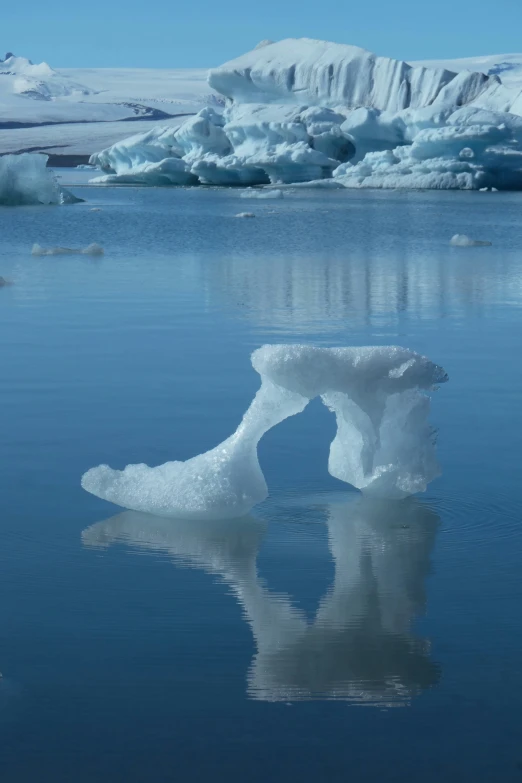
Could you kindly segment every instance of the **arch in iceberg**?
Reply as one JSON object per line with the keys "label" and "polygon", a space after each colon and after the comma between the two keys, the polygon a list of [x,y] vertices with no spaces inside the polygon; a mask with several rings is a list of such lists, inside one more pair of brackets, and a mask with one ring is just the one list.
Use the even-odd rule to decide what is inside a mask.
{"label": "arch in iceberg", "polygon": [[337,432],[330,448],[328,469],[331,475],[374,497],[399,499],[425,490],[428,483],[439,474],[435,453],[435,433],[428,420],[430,405],[429,393],[448,380],[447,372],[423,356],[398,346],[338,348],[326,348],[295,344],[291,345],[265,345],[252,353],[252,365],[261,377],[261,386],[235,432],[215,448],[184,462],[174,461],[160,466],[128,465],[122,472],[103,465],[91,469],[82,476],[82,487],[95,495],[125,508],[165,516],[200,519],[219,519],[243,516],[268,496],[268,489],[258,460],[257,445],[266,432],[288,417],[302,412],[310,400],[319,397],[336,416]]}

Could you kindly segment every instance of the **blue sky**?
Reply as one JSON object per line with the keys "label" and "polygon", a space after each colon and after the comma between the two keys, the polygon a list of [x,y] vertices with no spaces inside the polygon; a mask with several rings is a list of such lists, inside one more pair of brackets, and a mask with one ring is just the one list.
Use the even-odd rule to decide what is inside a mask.
{"label": "blue sky", "polygon": [[322,4],[312,0],[291,3],[274,0],[257,3],[245,0],[198,0],[184,4],[166,0],[88,0],[80,3],[69,0],[25,0],[17,3],[0,3],[0,50],[10,50],[38,62],[44,60],[57,67],[205,67],[217,65],[250,49],[260,40],[307,36],[355,44],[384,55],[409,60],[517,52],[522,50],[522,0],[497,0],[493,4],[482,0],[442,0],[427,3],[420,0],[372,0],[368,2],[335,0]]}

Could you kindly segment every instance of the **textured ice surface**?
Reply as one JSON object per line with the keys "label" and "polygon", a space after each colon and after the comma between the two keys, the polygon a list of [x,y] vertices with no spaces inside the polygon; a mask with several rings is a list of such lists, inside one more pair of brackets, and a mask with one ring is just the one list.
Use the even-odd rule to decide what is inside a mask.
{"label": "textured ice surface", "polygon": [[457,80],[459,95],[464,103],[473,98],[490,83],[496,83],[496,79],[477,72],[459,74],[440,68],[413,67],[404,62],[376,55],[359,47],[304,38],[300,39],[287,39],[253,50],[209,72],[209,84],[213,89],[238,103],[290,103],[302,105],[313,105],[319,103],[324,106],[353,108],[364,106],[385,110],[398,111],[411,106],[415,108],[430,105]]}
{"label": "textured ice surface", "polygon": [[450,241],[450,245],[455,246],[461,247],[478,246],[490,246],[493,244],[488,241],[478,240],[474,240],[466,235],[462,234],[455,234]]}
{"label": "textured ice surface", "polygon": [[497,75],[471,71],[453,72],[444,68],[413,67],[404,62],[381,57],[356,47],[306,39],[289,39],[260,47],[210,72],[208,83],[228,100],[224,111],[208,107],[178,128],[160,128],[128,139],[94,155],[90,161],[108,172],[94,181],[100,183],[250,185],[289,184],[327,180],[333,176],[339,187],[484,189],[522,189],[522,92],[519,85],[504,85]]}
{"label": "textured ice surface", "polygon": [[268,44],[210,72],[210,84],[227,98],[230,104],[223,114],[206,109],[177,130],[167,128],[163,138],[143,134],[95,155],[92,161],[106,167],[111,181],[166,184],[157,178],[166,159],[175,158],[179,179],[171,177],[172,184],[186,184],[184,178],[190,175],[193,183],[224,185],[310,182],[335,176],[339,185],[349,187],[503,189],[522,187],[522,102],[520,85],[504,85],[495,73],[489,75],[476,71],[453,72],[444,68],[413,67],[403,62],[381,57],[356,47],[303,39]]}
{"label": "textured ice surface", "polygon": [[128,509],[187,518],[219,518],[241,516],[267,497],[267,487],[257,457],[257,443],[267,431],[288,417],[301,412],[311,399],[319,396],[336,415],[338,430],[330,449],[329,470],[332,475],[374,496],[400,498],[423,490],[438,473],[433,432],[428,422],[429,398],[425,393],[448,379],[444,370],[418,354],[400,347],[323,348],[301,345],[265,345],[252,353],[252,364],[261,377],[261,386],[235,433],[215,448],[184,462],[170,462],[161,466],[129,465],[121,472],[104,465],[88,470],[81,480],[85,490]]}
{"label": "textured ice surface", "polygon": [[42,248],[39,244],[35,243],[32,248],[32,255],[39,256],[75,255],[81,255],[100,256],[104,254],[104,250],[98,243],[93,243],[82,249],[75,248],[61,247],[60,246],[48,248]]}
{"label": "textured ice surface", "polygon": [[24,153],[19,155],[6,155],[0,157],[0,205],[18,206],[17,205],[55,204],[72,203],[79,200],[67,191],[61,188],[50,170],[46,168],[48,156],[39,154]]}

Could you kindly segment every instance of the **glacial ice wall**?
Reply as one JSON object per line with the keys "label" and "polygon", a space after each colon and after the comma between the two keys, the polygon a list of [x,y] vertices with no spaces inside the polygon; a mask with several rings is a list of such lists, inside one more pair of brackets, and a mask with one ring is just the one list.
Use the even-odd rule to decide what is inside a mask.
{"label": "glacial ice wall", "polygon": [[467,103],[490,86],[498,84],[496,77],[489,77],[482,73],[467,72],[461,75],[439,68],[414,67],[402,61],[376,55],[360,47],[304,38],[283,40],[249,52],[209,72],[209,86],[235,103],[250,103],[316,105],[354,109],[362,106],[395,112],[408,108],[419,108],[433,104],[439,97],[443,100],[453,82],[458,82],[456,92],[462,103]]}
{"label": "glacial ice wall", "polygon": [[330,449],[329,470],[332,475],[375,497],[400,498],[425,490],[428,483],[438,474],[433,431],[428,422],[429,398],[426,393],[448,379],[444,370],[424,357],[401,347],[321,348],[303,345],[265,345],[252,353],[252,365],[261,377],[261,386],[235,433],[213,449],[184,462],[169,462],[160,466],[128,465],[122,472],[103,465],[90,469],[82,478],[82,487],[97,496],[129,509],[162,515],[186,518],[217,519],[242,516],[267,497],[268,490],[257,456],[257,443],[267,431],[288,417],[301,412],[312,398],[319,397],[336,415],[337,433]]}
{"label": "glacial ice wall", "polygon": [[41,205],[71,203],[79,200],[66,190],[60,187],[52,172],[46,168],[48,155],[29,153],[23,153],[19,155],[10,155],[0,156],[0,205],[14,206],[19,205]]}
{"label": "glacial ice wall", "polygon": [[91,161],[107,172],[93,183],[134,183],[148,185],[258,185],[312,182],[334,178],[336,186],[357,187],[503,189],[522,189],[522,88],[503,85],[498,77],[470,71],[455,73],[446,69],[416,66],[376,55],[356,47],[306,39],[289,39],[276,43],[268,43],[208,73],[210,85],[225,96],[228,104],[224,111],[206,108],[176,129],[162,128],[134,136],[92,156]]}

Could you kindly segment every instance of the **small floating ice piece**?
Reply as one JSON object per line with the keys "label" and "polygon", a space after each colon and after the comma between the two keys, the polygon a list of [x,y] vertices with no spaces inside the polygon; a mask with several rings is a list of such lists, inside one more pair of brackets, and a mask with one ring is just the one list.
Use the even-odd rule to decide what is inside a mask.
{"label": "small floating ice piece", "polygon": [[450,241],[450,245],[455,246],[461,247],[482,246],[490,246],[493,244],[489,241],[477,240],[472,239],[466,235],[462,234],[455,234]]}
{"label": "small floating ice piece", "polygon": [[14,206],[25,205],[44,205],[73,203],[83,200],[76,197],[58,184],[57,177],[47,166],[48,156],[43,154],[26,152],[21,154],[11,154],[0,156],[0,205]]}
{"label": "small floating ice piece", "polygon": [[254,218],[255,216],[255,214],[250,212],[243,212],[236,214],[236,217],[239,218]]}
{"label": "small floating ice piece", "polygon": [[94,207],[89,210],[91,212],[97,212],[101,211],[101,208]]}
{"label": "small floating ice piece", "polygon": [[248,188],[247,190],[243,191],[240,195],[241,198],[274,199],[280,199],[284,198],[283,192],[279,189],[260,189]]}
{"label": "small floating ice piece", "polygon": [[82,478],[82,487],[97,496],[129,509],[165,516],[202,519],[220,519],[245,515],[269,494],[258,460],[256,444],[267,431],[285,419],[302,411],[311,399],[319,396],[337,418],[337,433],[330,447],[329,473],[375,497],[400,498],[425,490],[428,483],[438,475],[434,433],[428,421],[430,401],[426,393],[447,380],[446,371],[421,355],[400,347],[321,348],[304,345],[265,345],[252,353],[252,364],[261,377],[261,386],[235,432],[219,446],[184,462],[174,461],[152,468],[144,464],[129,465],[122,471],[103,465],[90,469]]}
{"label": "small floating ice piece", "polygon": [[32,255],[37,256],[77,255],[81,255],[100,256],[104,254],[104,249],[98,243],[93,243],[82,249],[78,248],[60,247],[43,248],[39,244],[35,243],[32,248]]}

